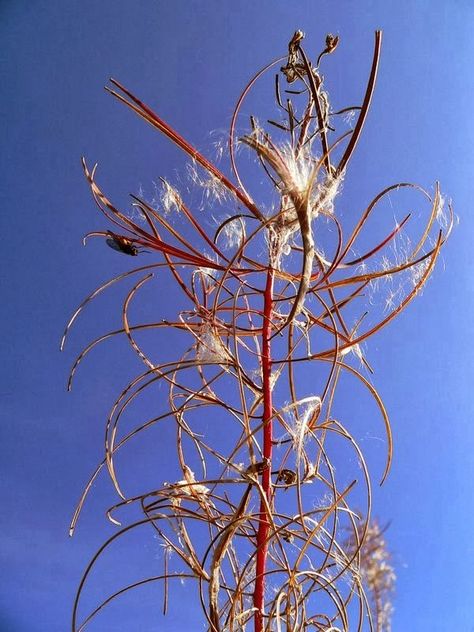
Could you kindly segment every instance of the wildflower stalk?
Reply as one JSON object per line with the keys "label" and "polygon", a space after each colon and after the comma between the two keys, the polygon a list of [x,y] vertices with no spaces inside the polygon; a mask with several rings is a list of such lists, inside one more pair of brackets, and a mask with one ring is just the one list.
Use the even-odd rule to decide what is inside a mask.
{"label": "wildflower stalk", "polygon": [[272,364],[271,347],[273,300],[274,270],[270,264],[267,272],[266,285],[264,295],[264,302],[262,332],[262,351],[261,356],[263,391],[263,413],[262,417],[263,431],[263,452],[262,489],[265,497],[260,500],[259,521],[257,536],[257,545],[255,585],[253,598],[256,611],[255,618],[255,632],[262,632],[264,628],[263,623],[264,608],[265,574],[268,549],[268,537],[270,526],[270,517],[268,513],[272,503],[272,483],[271,479],[272,463],[273,428],[272,381]]}
{"label": "wildflower stalk", "polygon": [[[334,51],[340,39],[329,34],[315,66],[301,44],[305,34],[298,30],[289,43],[288,53],[256,73],[238,99],[230,125],[229,151],[236,184],[129,90],[113,79],[108,91],[183,150],[191,162],[189,170],[194,186],[200,186],[207,204],[220,206],[221,216],[213,237],[201,217],[165,179],[159,204],[132,194],[133,206],[141,211],[143,223],[133,220],[110,201],[96,183],[95,170],[82,163],[96,205],[115,229],[89,233],[120,253],[134,257],[147,252],[160,258],[105,282],[78,306],[66,328],[60,348],[80,313],[104,290],[137,274],[141,275],[123,301],[121,327],[97,337],[77,356],[70,373],[68,389],[82,360],[103,341],[123,336],[146,370],[124,387],[107,415],[104,454],[84,489],[71,522],[70,535],[74,533],[84,502],[100,472],[107,471],[120,500],[106,514],[114,526],[122,525],[114,513],[133,505],[143,512],[145,518],[121,529],[95,554],[80,583],[74,604],[72,632],[81,632],[104,607],[125,592],[154,581],[164,582],[164,611],[175,580],[195,579],[208,632],[245,632],[250,625],[255,632],[301,632],[310,628],[322,632],[363,630],[386,632],[394,577],[379,531],[371,527],[371,480],[361,447],[345,422],[335,418],[334,407],[341,374],[356,380],[377,406],[386,433],[387,457],[381,483],[388,474],[393,453],[389,416],[375,387],[361,372],[372,370],[360,345],[398,315],[422,289],[451,230],[453,215],[449,205],[450,222],[443,216],[443,200],[437,184],[433,198],[425,189],[405,182],[385,187],[354,220],[353,213],[336,213],[335,200],[364,125],[375,85],[382,34],[377,31],[370,75],[362,104],[332,111],[319,62]],[[80,623],[77,616],[83,588],[102,552],[122,535],[145,526],[153,528],[165,549],[163,574],[129,584],[104,601]],[[181,474],[175,482],[153,481],[149,492],[129,496],[116,463],[117,452],[125,453],[129,442],[158,424],[176,424],[175,464]],[[267,120],[273,135],[253,117],[240,140],[257,158],[268,179],[270,204],[259,209],[240,176],[235,151],[236,127],[246,97],[255,83],[284,58],[287,62],[274,77],[279,120]],[[420,196],[432,209],[416,242],[392,262],[385,256],[415,220],[416,213],[408,214],[374,244],[359,238],[370,218],[389,196],[402,189]],[[143,287],[162,271],[170,273],[187,304],[174,318],[134,324],[129,311]],[[120,436],[121,419],[143,392],[156,385],[167,385],[168,397],[159,397],[160,412]],[[188,341],[179,355],[166,361],[160,357],[161,348],[144,346],[148,332],[177,338],[177,350],[184,336]],[[372,309],[376,290],[402,276],[397,302],[390,293],[388,309]],[[335,442],[357,458],[344,460],[351,483],[343,488],[333,461]],[[353,490],[361,485],[366,509],[358,515],[350,507]],[[304,392],[301,367],[311,367],[311,392]],[[355,127],[347,130],[341,114],[359,111]],[[228,424],[222,436],[211,432],[216,421]],[[166,217],[172,209],[179,216],[176,222]],[[289,85],[282,95],[282,75]],[[438,217],[442,230],[434,230]]]}

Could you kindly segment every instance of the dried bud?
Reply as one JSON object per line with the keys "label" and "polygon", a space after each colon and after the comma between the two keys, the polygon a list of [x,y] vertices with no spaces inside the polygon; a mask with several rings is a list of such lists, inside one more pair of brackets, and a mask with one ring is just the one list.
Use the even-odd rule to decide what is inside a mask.
{"label": "dried bud", "polygon": [[339,42],[339,36],[335,36],[329,33],[326,37],[326,52],[328,53],[332,53],[335,49],[337,46]]}
{"label": "dried bud", "polygon": [[304,39],[304,35],[303,31],[299,30],[297,30],[294,34],[288,45],[289,53],[290,55],[295,54],[299,46],[299,43]]}
{"label": "dried bud", "polygon": [[325,41],[326,47],[320,54],[317,61],[317,67],[319,67],[319,64],[322,57],[327,54],[331,54],[336,48],[339,42],[339,36],[335,36],[331,34],[328,34]]}
{"label": "dried bud", "polygon": [[288,530],[284,530],[282,533],[282,536],[283,540],[291,544],[294,540],[294,536],[292,532]]}
{"label": "dried bud", "polygon": [[286,485],[290,485],[295,483],[297,478],[297,477],[296,473],[292,470],[288,469],[283,469],[279,471],[277,478],[277,483],[282,482]]}

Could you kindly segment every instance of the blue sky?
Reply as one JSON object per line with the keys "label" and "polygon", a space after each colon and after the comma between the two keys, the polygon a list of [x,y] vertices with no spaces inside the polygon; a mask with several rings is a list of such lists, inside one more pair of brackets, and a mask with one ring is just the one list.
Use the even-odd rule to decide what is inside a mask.
{"label": "blue sky", "polygon": [[[118,323],[123,290],[101,298],[77,325],[64,355],[57,351],[64,324],[77,304],[102,281],[128,268],[130,261],[94,241],[82,248],[82,234],[105,225],[96,212],[81,171],[80,156],[99,162],[103,186],[125,204],[128,192],[149,191],[159,174],[174,177],[183,164],[178,152],[102,90],[108,78],[113,75],[148,102],[185,136],[211,156],[213,139],[228,125],[236,95],[256,68],[283,53],[295,28],[305,29],[309,41],[322,41],[327,31],[341,35],[341,44],[333,82],[337,94],[361,95],[370,59],[374,29],[383,28],[384,38],[379,79],[371,113],[345,191],[358,209],[391,182],[409,180],[431,188],[438,178],[461,220],[423,294],[395,323],[368,344],[368,357],[376,371],[375,380],[393,420],[396,459],[388,482],[376,496],[376,514],[392,522],[388,535],[398,576],[393,632],[473,630],[474,577],[473,513],[474,445],[472,385],[473,277],[472,239],[474,235],[472,207],[474,160],[473,5],[467,1],[259,1],[80,1],[37,3],[4,0],[0,3],[2,152],[1,157],[2,286],[1,445],[1,547],[0,631],[58,632],[68,629],[72,601],[79,577],[93,552],[114,529],[105,522],[104,510],[115,501],[110,484],[102,478],[93,490],[74,540],[67,537],[69,519],[84,482],[101,456],[104,420],[114,396],[140,369],[124,344],[110,344],[92,355],[78,375],[72,394],[64,390],[71,359],[88,340]],[[191,592],[185,588],[166,621],[161,618],[158,594],[152,587],[117,604],[90,630],[139,631],[190,629],[193,612]],[[118,566],[125,565],[134,573],[157,571],[160,551],[150,534],[142,536],[106,558],[85,601],[92,606],[114,582]],[[137,479],[153,466],[164,481],[172,465],[169,455],[136,447]],[[159,301],[145,305],[140,316],[161,318],[170,307]],[[171,291],[165,284],[161,296]]]}

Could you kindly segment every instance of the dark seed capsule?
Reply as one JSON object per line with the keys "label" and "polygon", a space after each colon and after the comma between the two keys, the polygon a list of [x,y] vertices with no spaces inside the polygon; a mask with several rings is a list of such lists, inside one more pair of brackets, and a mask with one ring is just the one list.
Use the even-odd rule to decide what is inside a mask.
{"label": "dark seed capsule", "polygon": [[286,485],[291,485],[295,483],[297,479],[297,476],[295,472],[289,469],[283,469],[279,471],[277,478],[277,482],[282,482]]}
{"label": "dark seed capsule", "polygon": [[116,234],[111,232],[107,233],[110,235],[106,240],[107,245],[111,248],[115,250],[131,256],[137,256],[139,252],[138,248],[127,238]]}

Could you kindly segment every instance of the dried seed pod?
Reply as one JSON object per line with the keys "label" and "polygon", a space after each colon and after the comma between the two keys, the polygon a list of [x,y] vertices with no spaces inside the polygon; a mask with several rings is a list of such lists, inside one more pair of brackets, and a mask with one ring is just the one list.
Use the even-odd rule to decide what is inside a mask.
{"label": "dried seed pod", "polygon": [[139,254],[139,250],[137,246],[129,239],[123,236],[114,233],[110,231],[107,231],[109,237],[106,238],[106,244],[111,248],[124,254],[132,256],[136,256]]}
{"label": "dried seed pod", "polygon": [[292,470],[286,468],[282,468],[278,473],[277,479],[277,483],[282,482],[286,485],[292,485],[296,482],[297,478],[297,473]]}

